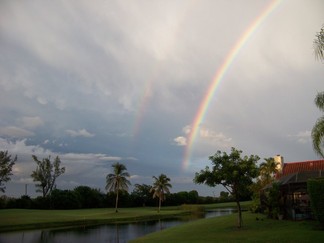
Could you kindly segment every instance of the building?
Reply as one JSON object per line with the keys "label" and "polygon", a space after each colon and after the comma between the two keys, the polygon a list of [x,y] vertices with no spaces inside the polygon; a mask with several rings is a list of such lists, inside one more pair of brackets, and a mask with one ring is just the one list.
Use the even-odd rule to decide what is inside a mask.
{"label": "building", "polygon": [[310,200],[307,191],[307,180],[314,178],[324,177],[324,160],[304,161],[300,162],[296,162],[284,163],[283,157],[279,155],[273,157],[277,163],[278,172],[276,176],[276,182],[280,182],[280,194],[281,196],[280,203],[282,207],[284,216],[287,218],[298,220],[299,219],[304,219],[313,218],[311,211]]}

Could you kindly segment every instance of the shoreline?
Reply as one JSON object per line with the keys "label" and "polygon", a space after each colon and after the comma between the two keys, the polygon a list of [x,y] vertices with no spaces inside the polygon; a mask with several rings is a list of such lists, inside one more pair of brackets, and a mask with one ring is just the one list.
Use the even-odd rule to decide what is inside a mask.
{"label": "shoreline", "polygon": [[[35,212],[42,215],[42,217],[46,217],[46,214],[54,214],[58,211],[60,214],[65,213],[67,218],[60,220],[49,220],[45,221],[39,220],[39,222],[33,222],[19,223],[11,223],[9,219],[9,223],[0,225],[0,233],[29,230],[47,229],[56,228],[65,228],[85,226],[92,226],[108,224],[123,224],[147,221],[151,221],[156,220],[170,218],[178,218],[185,215],[189,215],[193,212],[188,211],[178,210],[168,210],[164,211],[160,214],[155,211],[148,210],[149,215],[139,213],[138,215],[132,216],[127,212],[117,213],[113,213],[117,215],[112,215],[112,213],[104,213],[99,217],[93,216],[91,217],[79,216],[78,219],[66,219],[72,217],[68,217],[72,210],[32,210],[31,214]],[[17,211],[17,209],[7,209],[5,213],[11,215],[10,217],[18,218],[22,218],[29,213],[29,209],[21,209]],[[95,209],[86,209],[77,211],[87,213],[93,210],[97,212],[101,210]],[[1,213],[6,210],[0,210],[1,221],[3,222],[7,220]],[[105,209],[101,211],[105,212]]]}
{"label": "shoreline", "polygon": [[[158,213],[156,207],[124,208],[120,208],[118,213],[115,213],[114,208],[74,209],[76,210],[52,210],[30,209],[0,209],[0,233],[17,231],[56,228],[61,228],[98,225],[109,224],[118,224],[138,222],[170,218],[178,218],[182,216],[188,215],[213,209],[232,208],[236,208],[236,204],[231,202],[229,203],[225,203],[202,205],[192,205],[170,206],[162,207],[160,213]],[[242,202],[242,209],[246,209],[251,205],[251,201]]]}

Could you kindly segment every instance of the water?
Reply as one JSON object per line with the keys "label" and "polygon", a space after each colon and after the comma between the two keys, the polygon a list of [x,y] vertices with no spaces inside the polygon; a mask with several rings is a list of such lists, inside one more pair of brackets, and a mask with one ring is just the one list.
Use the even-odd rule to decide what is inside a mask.
{"label": "water", "polygon": [[220,216],[230,214],[235,211],[232,209],[221,209],[217,210],[211,210],[198,217],[193,217],[193,216],[174,219],[168,219],[122,224],[114,224],[94,226],[89,226],[73,228],[53,229],[48,229],[25,231],[2,233],[0,235],[0,243],[62,243],[60,242],[69,243],[99,243],[104,242],[123,243],[150,233],[161,230],[201,218],[207,218]]}

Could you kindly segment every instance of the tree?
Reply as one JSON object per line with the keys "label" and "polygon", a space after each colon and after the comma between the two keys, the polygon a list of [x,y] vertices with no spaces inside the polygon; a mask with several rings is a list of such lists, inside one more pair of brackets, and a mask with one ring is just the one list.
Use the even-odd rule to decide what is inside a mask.
{"label": "tree", "polygon": [[77,195],[78,193],[78,197],[81,204],[81,208],[94,208],[103,207],[103,194],[101,193],[99,189],[94,189],[87,186],[78,186],[73,190]]}
{"label": "tree", "polygon": [[37,166],[36,170],[32,172],[31,176],[33,179],[33,181],[37,181],[40,183],[35,185],[40,189],[35,190],[38,192],[42,192],[43,196],[44,197],[45,197],[51,193],[55,184],[55,182],[57,178],[58,177],[65,172],[65,167],[60,167],[61,161],[59,157],[57,155],[52,164],[50,155],[48,158],[44,158],[40,161],[35,155],[32,155],[33,160],[36,162]]}
{"label": "tree", "polygon": [[314,214],[316,218],[324,228],[324,180],[323,178],[312,178],[314,179],[309,179],[307,182],[307,190],[309,193],[311,203],[311,207]]}
{"label": "tree", "polygon": [[106,178],[106,188],[109,192],[113,192],[116,194],[115,207],[116,214],[118,211],[118,205],[119,191],[123,190],[127,191],[128,190],[128,186],[131,185],[130,181],[126,177],[130,177],[129,173],[125,171],[127,170],[126,166],[117,162],[112,165],[113,169],[113,173],[108,174]]}
{"label": "tree", "polygon": [[52,193],[51,194],[51,203],[52,209],[78,209],[82,206],[80,201],[79,194],[75,191],[68,190],[64,190],[54,189]]}
{"label": "tree", "polygon": [[278,163],[274,160],[275,159],[271,157],[269,158],[264,158],[265,162],[264,162],[260,164],[259,179],[260,180],[262,185],[261,186],[263,187],[275,181],[275,175],[278,171],[277,166]]}
{"label": "tree", "polygon": [[151,200],[151,195],[152,193],[150,192],[151,186],[144,184],[135,184],[134,187],[134,189],[132,193],[132,196],[137,206],[147,206],[147,203]]}
{"label": "tree", "polygon": [[192,191],[189,191],[188,196],[189,203],[194,204],[198,203],[199,197],[198,191],[194,190],[190,190]]}
{"label": "tree", "polygon": [[320,31],[316,35],[316,37],[313,42],[314,49],[315,55],[315,57],[319,59],[324,60],[324,24]]}
{"label": "tree", "polygon": [[10,177],[12,174],[12,168],[15,163],[17,159],[17,156],[16,156],[12,159],[11,160],[11,155],[8,155],[8,151],[0,151],[0,192],[5,192],[6,187],[4,186],[4,182],[6,182],[10,181]]}
{"label": "tree", "polygon": [[[253,192],[253,201],[252,210],[256,212],[259,212],[263,210],[260,204],[262,198],[262,204],[268,207],[269,207],[268,198],[264,193],[262,189],[266,186],[272,184],[275,180],[275,176],[278,171],[278,166],[277,168],[278,163],[274,160],[275,159],[271,157],[269,158],[264,158],[265,162],[261,163],[259,169],[259,175],[256,181],[251,187],[251,188]],[[260,197],[261,195],[260,194],[262,193],[262,197]]]}
{"label": "tree", "polygon": [[230,199],[229,192],[222,191],[220,192],[219,201],[224,202],[228,201]]}
{"label": "tree", "polygon": [[[315,152],[319,155],[324,158],[324,153],[322,150],[321,146],[323,145],[324,131],[324,116],[321,116],[316,122],[312,130],[311,137],[312,135],[313,144],[313,148]],[[324,60],[324,24],[320,32],[317,33],[313,43],[314,45],[315,56],[319,59]],[[322,111],[324,111],[324,92],[319,92],[314,100],[317,107]]]}
{"label": "tree", "polygon": [[241,158],[242,151],[232,148],[230,155],[225,152],[217,151],[214,155],[209,157],[212,162],[213,166],[211,170],[208,166],[203,170],[195,174],[194,182],[200,184],[205,184],[209,186],[214,187],[217,185],[222,185],[233,197],[236,202],[238,211],[238,222],[237,226],[240,228],[242,225],[242,214],[240,202],[240,198],[246,195],[249,190],[249,188],[253,182],[252,180],[257,177],[258,173],[258,169],[256,164],[259,159],[259,157],[255,155],[245,156]]}
{"label": "tree", "polygon": [[158,177],[153,176],[154,181],[153,185],[151,189],[151,192],[155,192],[153,194],[153,198],[158,197],[159,199],[159,203],[158,212],[160,212],[161,204],[161,202],[165,200],[167,192],[168,193],[170,193],[169,188],[172,188],[172,185],[168,182],[170,182],[170,178],[169,178],[164,174],[162,174]]}
{"label": "tree", "polygon": [[[324,158],[324,153],[322,149],[323,144],[324,140],[324,116],[318,118],[312,130],[312,131],[311,135],[313,143],[313,148],[316,153]],[[314,100],[316,105],[321,111],[324,111],[324,92],[319,92]]]}

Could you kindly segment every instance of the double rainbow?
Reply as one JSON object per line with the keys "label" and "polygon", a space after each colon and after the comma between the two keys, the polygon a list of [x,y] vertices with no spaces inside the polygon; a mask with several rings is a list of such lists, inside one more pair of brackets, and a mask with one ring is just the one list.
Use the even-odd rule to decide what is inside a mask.
{"label": "double rainbow", "polygon": [[187,144],[185,148],[183,161],[182,163],[182,167],[185,171],[189,167],[191,154],[194,142],[197,136],[199,129],[200,124],[202,123],[207,112],[209,105],[216,90],[219,86],[225,75],[234,61],[236,57],[240,51],[247,42],[252,35],[279,5],[281,1],[279,0],[274,0],[269,3],[261,13],[251,24],[243,33],[230,51],[217,71],[213,79],[208,88],[191,125],[191,129],[188,135],[187,140]]}

